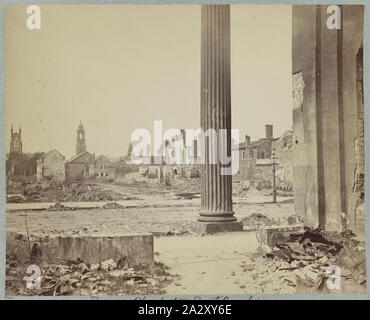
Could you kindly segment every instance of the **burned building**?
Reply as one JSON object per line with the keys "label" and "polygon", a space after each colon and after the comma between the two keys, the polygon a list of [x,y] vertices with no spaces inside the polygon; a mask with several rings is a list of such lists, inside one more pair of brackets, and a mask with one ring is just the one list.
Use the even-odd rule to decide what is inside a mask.
{"label": "burned building", "polygon": [[268,159],[271,157],[272,151],[272,143],[275,139],[273,137],[273,125],[265,125],[265,138],[262,138],[256,141],[252,141],[249,135],[245,135],[245,142],[240,143],[237,151],[239,154],[239,169],[238,173],[234,177],[234,179],[245,180],[251,180],[255,177],[257,163],[262,164],[268,163]]}
{"label": "burned building", "polygon": [[362,48],[364,7],[359,5],[335,6],[337,27],[328,26],[329,15],[327,12],[328,6],[293,6],[293,40],[292,44],[293,74],[293,102],[294,162],[293,168],[295,212],[305,218],[306,226],[319,227],[331,231],[342,231],[350,228],[364,232],[364,213],[363,209],[364,183],[364,142],[363,138],[364,118],[363,81],[362,73],[363,61]]}
{"label": "burned building", "polygon": [[293,148],[293,131],[287,130],[277,139],[272,142],[272,147],[274,154],[276,166],[276,185],[278,190],[289,191],[293,191],[293,164],[292,160]]}
{"label": "burned building", "polygon": [[244,183],[251,185],[258,189],[267,189],[272,187],[273,181],[273,165],[276,169],[276,184],[277,188],[285,191],[289,191],[293,190],[292,179],[291,150],[292,131],[287,131],[277,139],[273,137],[273,125],[265,125],[265,137],[255,141],[251,141],[250,136],[245,135],[245,141],[239,144],[238,150],[233,151],[238,152],[239,160],[239,170],[237,174],[233,176],[233,180],[239,180]]}
{"label": "burned building", "polygon": [[37,181],[46,180],[59,181],[61,182],[65,180],[65,157],[60,153],[54,149],[45,154],[41,159],[37,160]]}
{"label": "burned building", "polygon": [[[239,159],[243,160],[254,159],[263,159],[270,158],[272,153],[272,143],[275,139],[273,137],[273,125],[265,125],[265,138],[262,138],[256,141],[251,141],[250,136],[246,135],[245,138],[245,142],[239,143]],[[242,161],[240,164],[244,164]]]}

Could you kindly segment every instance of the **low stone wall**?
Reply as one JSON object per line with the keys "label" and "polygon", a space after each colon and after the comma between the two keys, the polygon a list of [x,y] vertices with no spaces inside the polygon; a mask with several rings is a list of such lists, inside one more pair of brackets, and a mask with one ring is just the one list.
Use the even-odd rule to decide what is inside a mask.
{"label": "low stone wall", "polygon": [[[129,261],[134,264],[145,263],[153,263],[154,259],[153,246],[153,234],[129,234],[118,236],[91,235],[71,236],[44,236],[30,240],[31,251],[40,251],[41,256],[43,261],[50,263],[60,263],[60,259],[65,260],[75,260],[80,259],[87,264],[93,264],[112,259],[116,262],[120,259],[125,257]],[[17,235],[23,240],[17,242],[11,241],[7,241],[7,252],[12,252],[16,255],[24,255],[25,251],[27,244],[25,236]],[[24,257],[19,257],[19,260],[24,260]],[[12,248],[15,243],[16,247]]]}

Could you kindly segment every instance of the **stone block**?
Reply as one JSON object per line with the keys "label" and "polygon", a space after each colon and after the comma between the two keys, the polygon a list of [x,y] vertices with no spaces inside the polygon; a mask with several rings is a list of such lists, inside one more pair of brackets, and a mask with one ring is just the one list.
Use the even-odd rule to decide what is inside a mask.
{"label": "stone block", "polygon": [[243,231],[243,225],[241,221],[227,222],[205,222],[193,221],[190,227],[192,231],[200,235],[211,234],[220,232],[224,232]]}

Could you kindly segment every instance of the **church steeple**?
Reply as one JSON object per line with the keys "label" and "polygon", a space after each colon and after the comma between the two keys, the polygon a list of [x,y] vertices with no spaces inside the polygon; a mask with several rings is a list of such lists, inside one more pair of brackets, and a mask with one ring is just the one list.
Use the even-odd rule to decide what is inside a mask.
{"label": "church steeple", "polygon": [[10,150],[10,154],[17,154],[22,153],[22,146],[21,131],[21,127],[19,127],[19,132],[14,132],[13,125],[11,127],[11,133]]}
{"label": "church steeple", "polygon": [[85,131],[82,123],[81,120],[77,130],[77,134],[76,149],[76,154],[79,154],[86,151],[85,133]]}

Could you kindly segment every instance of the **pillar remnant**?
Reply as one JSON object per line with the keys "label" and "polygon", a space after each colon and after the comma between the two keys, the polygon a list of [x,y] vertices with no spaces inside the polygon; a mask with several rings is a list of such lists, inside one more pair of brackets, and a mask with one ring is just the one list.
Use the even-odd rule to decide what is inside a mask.
{"label": "pillar remnant", "polygon": [[[242,223],[235,220],[232,204],[232,175],[221,175],[221,168],[226,166],[220,163],[219,151],[220,129],[226,129],[227,135],[226,144],[227,156],[231,157],[231,98],[230,75],[230,5],[202,5],[201,10],[201,115],[201,126],[205,133],[209,129],[214,129],[217,135],[217,145],[210,145],[214,141],[206,136],[204,145],[205,153],[205,163],[201,165],[201,209],[198,221],[193,223],[193,229],[199,233],[211,233],[221,231],[242,231]],[[216,149],[217,161],[212,163],[211,151]]]}

